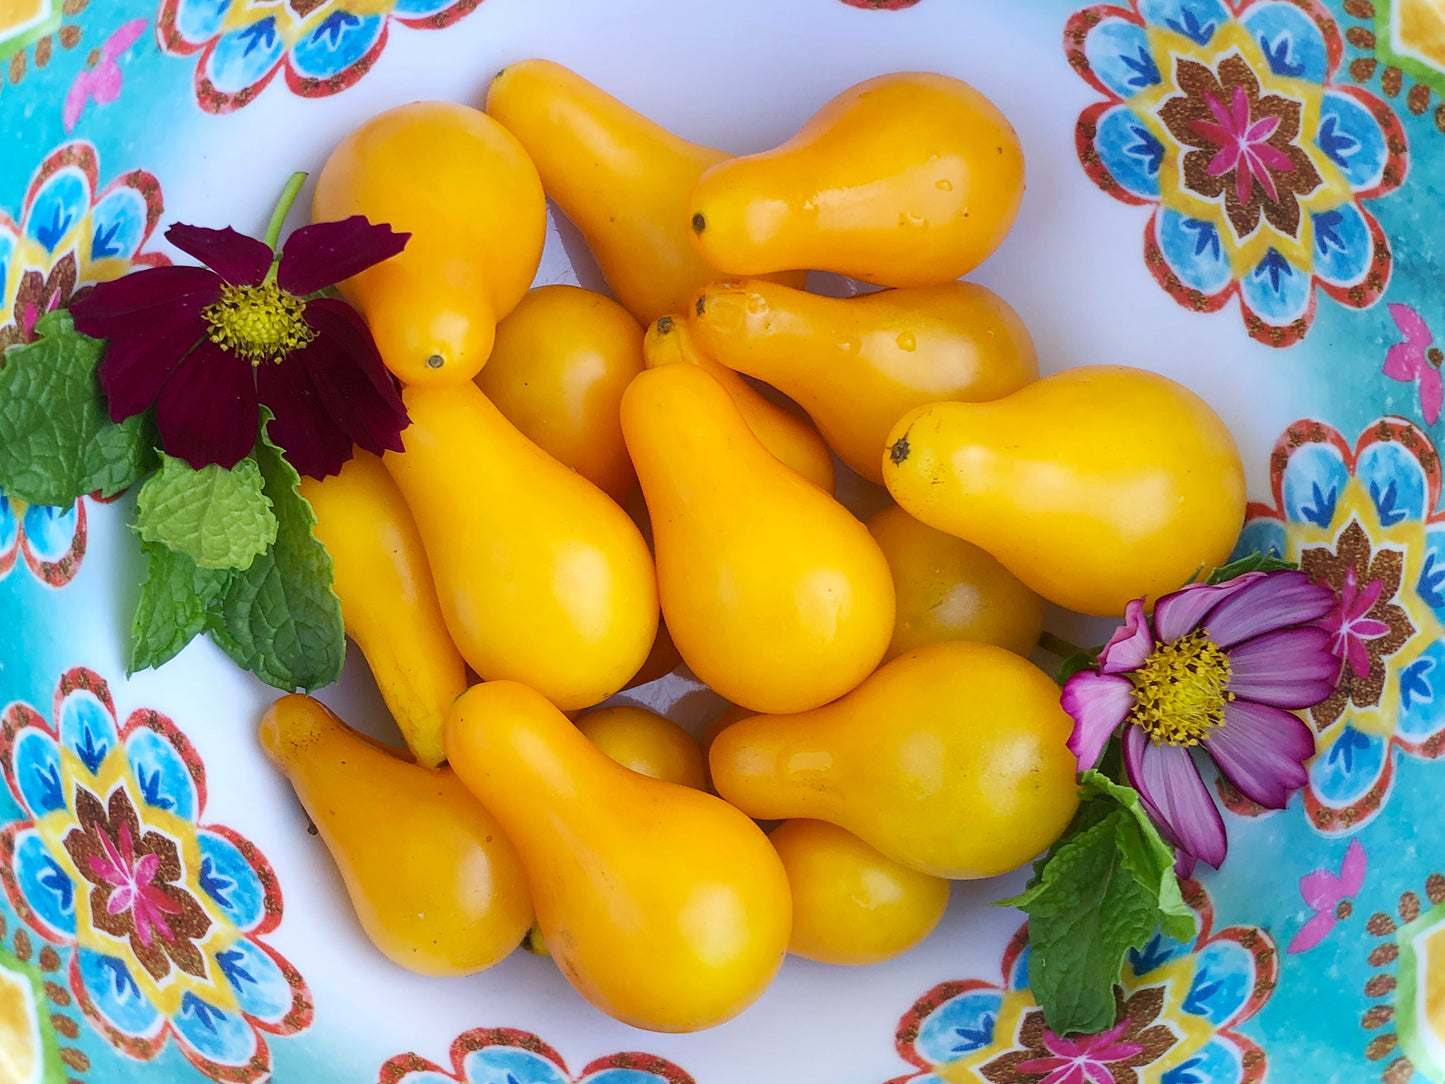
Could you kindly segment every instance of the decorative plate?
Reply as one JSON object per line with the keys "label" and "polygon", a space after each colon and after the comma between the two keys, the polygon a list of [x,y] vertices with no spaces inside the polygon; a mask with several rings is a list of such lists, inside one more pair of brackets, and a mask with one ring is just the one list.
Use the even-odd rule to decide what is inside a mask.
{"label": "decorative plate", "polygon": [[[1185,884],[1201,930],[1189,945],[1155,938],[1126,968],[1117,1028],[1063,1040],[1047,1029],[1028,991],[1020,914],[985,904],[1019,889],[1023,875],[958,886],[945,924],[919,949],[891,963],[847,970],[791,959],[764,998],[728,1025],[693,1035],[645,1034],[606,1019],[575,996],[550,961],[522,953],[470,980],[426,980],[390,965],[362,937],[325,850],[255,740],[256,719],[273,694],[199,640],[163,668],[125,677],[126,633],[140,575],[122,501],[50,508],[0,501],[0,1083],[231,1081],[409,1084],[717,1084],[813,1081],[843,1084],[1223,1084],[1445,1081],[1445,850],[1437,842],[1445,744],[1445,517],[1441,489],[1445,115],[1445,10],[1438,0],[1128,0],[1079,8],[1076,0],[692,0],[0,0],[0,347],[31,339],[36,320],[82,284],[171,259],[158,229],[173,220],[259,230],[278,187],[294,169],[315,170],[345,132],[383,107],[423,97],[479,103],[492,73],[522,56],[555,58],[689,138],[743,152],[775,144],[839,89],[888,70],[933,69],[974,82],[1012,118],[1028,155],[1029,187],[1017,228],[977,275],[1024,315],[1047,369],[1107,361],[1158,369],[1198,390],[1228,419],[1244,450],[1253,500],[1240,550],[1276,550],[1340,592],[1330,624],[1346,662],[1338,693],[1308,714],[1319,744],[1306,788],[1269,815],[1221,786],[1233,851],[1223,871]],[[553,229],[539,281],[599,281],[565,222]],[[378,714],[363,665],[328,697],[354,719]]]}

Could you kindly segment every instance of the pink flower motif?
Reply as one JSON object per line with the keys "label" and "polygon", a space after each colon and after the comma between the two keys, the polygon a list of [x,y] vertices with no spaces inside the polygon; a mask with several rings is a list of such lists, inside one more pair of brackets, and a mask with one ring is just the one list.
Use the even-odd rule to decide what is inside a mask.
{"label": "pink flower motif", "polygon": [[122,822],[116,841],[102,834],[100,839],[104,852],[104,856],[90,855],[88,863],[92,872],[114,888],[105,907],[109,914],[116,915],[131,912],[136,934],[146,947],[151,947],[154,932],[169,942],[175,938],[164,916],[181,914],[183,910],[153,883],[160,866],[160,857],[152,852],[137,857],[129,824]]}
{"label": "pink flower motif", "polygon": [[1398,381],[1409,383],[1418,380],[1421,411],[1427,425],[1433,425],[1439,418],[1445,397],[1445,386],[1441,369],[1445,354],[1434,344],[1431,332],[1416,310],[1407,305],[1392,303],[1387,308],[1396,325],[1405,336],[1405,341],[1391,346],[1387,352],[1383,368],[1384,375]]}
{"label": "pink flower motif", "polygon": [[1279,199],[1272,175],[1274,171],[1288,171],[1294,167],[1289,156],[1268,142],[1280,125],[1279,116],[1266,116],[1252,123],[1249,98],[1243,86],[1235,86],[1229,110],[1214,96],[1207,96],[1207,103],[1217,123],[1195,119],[1190,126],[1192,131],[1220,147],[1206,168],[1209,176],[1218,177],[1234,172],[1237,198],[1242,205],[1248,203],[1255,181],[1259,183],[1272,203]]}
{"label": "pink flower motif", "polygon": [[1338,875],[1323,867],[1302,877],[1299,882],[1302,898],[1315,914],[1305,923],[1288,944],[1287,952],[1293,954],[1309,951],[1322,942],[1340,919],[1348,917],[1352,909],[1349,900],[1359,893],[1363,885],[1367,864],[1366,853],[1359,839],[1351,841],[1346,851]]}
{"label": "pink flower motif", "polygon": [[1060,1037],[1051,1031],[1045,1031],[1042,1038],[1043,1045],[1054,1056],[1032,1059],[1018,1064],[1015,1069],[1022,1074],[1046,1074],[1037,1084],[1115,1084],[1116,1079],[1108,1064],[1129,1059],[1143,1052],[1143,1046],[1137,1043],[1120,1041],[1129,1026],[1127,1020],[1108,1031],[1071,1040]]}
{"label": "pink flower motif", "polygon": [[1342,670],[1346,665],[1359,679],[1367,678],[1371,668],[1368,647],[1365,641],[1387,635],[1390,631],[1390,625],[1367,616],[1379,601],[1384,587],[1383,580],[1372,580],[1360,592],[1356,570],[1352,566],[1345,571],[1338,606],[1317,623],[1331,634],[1331,650],[1341,660]]}
{"label": "pink flower motif", "polygon": [[122,87],[122,73],[117,60],[139,39],[147,24],[147,19],[135,19],[122,24],[99,49],[96,64],[88,67],[77,76],[67,94],[63,109],[64,129],[68,133],[74,129],[89,101],[93,101],[98,105],[113,103],[120,95]]}

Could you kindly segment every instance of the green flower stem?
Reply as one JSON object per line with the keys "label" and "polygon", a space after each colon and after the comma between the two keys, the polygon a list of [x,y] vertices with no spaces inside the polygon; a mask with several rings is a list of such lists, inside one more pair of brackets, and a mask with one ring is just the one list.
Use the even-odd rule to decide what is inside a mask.
{"label": "green flower stem", "polygon": [[[281,193],[267,226],[263,241],[275,252],[283,224],[308,176],[306,172],[298,171],[291,176]],[[266,281],[273,281],[279,261],[279,253],[269,269]]]}
{"label": "green flower stem", "polygon": [[1085,653],[1083,648],[1044,629],[1040,634],[1037,644],[1039,648],[1060,658],[1065,659]]}

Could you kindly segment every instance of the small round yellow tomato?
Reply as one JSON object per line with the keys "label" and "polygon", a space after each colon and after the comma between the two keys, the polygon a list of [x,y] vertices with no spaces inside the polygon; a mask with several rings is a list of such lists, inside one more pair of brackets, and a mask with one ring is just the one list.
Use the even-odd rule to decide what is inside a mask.
{"label": "small round yellow tomato", "polygon": [[627,311],[611,299],[578,287],[558,284],[533,289],[498,326],[491,357],[475,381],[508,420],[537,445],[597,485],[621,504],[635,487],[636,478],[623,441],[619,419],[619,401],[631,378],[643,369],[642,328]]}
{"label": "small round yellow tomato", "polygon": [[779,825],[769,836],[787,872],[795,910],[789,952],[805,958],[832,964],[867,964],[890,959],[916,946],[937,926],[947,906],[951,882],[899,865],[842,828],[823,821],[796,818]]}
{"label": "small round yellow tomato", "polygon": [[866,525],[889,562],[898,601],[893,636],[885,661],[918,647],[948,640],[968,640],[992,643],[1024,656],[1035,646],[1042,629],[1045,603],[989,554],[973,544],[918,522],[894,505],[869,518]]}
{"label": "small round yellow tomato", "polygon": [[586,713],[576,720],[576,726],[593,744],[619,764],[649,777],[700,789],[707,789],[702,751],[696,739],[680,726],[655,712],[633,705],[613,705]]}

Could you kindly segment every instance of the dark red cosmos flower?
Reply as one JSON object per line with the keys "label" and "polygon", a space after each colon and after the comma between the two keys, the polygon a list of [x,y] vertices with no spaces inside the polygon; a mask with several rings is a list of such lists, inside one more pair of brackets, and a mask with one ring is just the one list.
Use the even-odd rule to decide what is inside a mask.
{"label": "dark red cosmos flower", "polygon": [[97,372],[112,420],[119,422],[154,406],[163,450],[198,469],[213,462],[228,469],[249,454],[256,440],[260,403],[275,415],[267,433],[299,473],[317,478],[338,473],[356,445],[375,453],[402,449],[400,433],[409,421],[397,389],[361,317],[343,300],[307,296],[401,252],[409,237],[355,215],[345,221],[310,224],[291,233],[278,258],[267,244],[229,228],[217,230],[179,224],[169,227],[167,240],[206,265],[149,268],[100,284],[69,307],[76,326],[84,334],[110,340]]}

